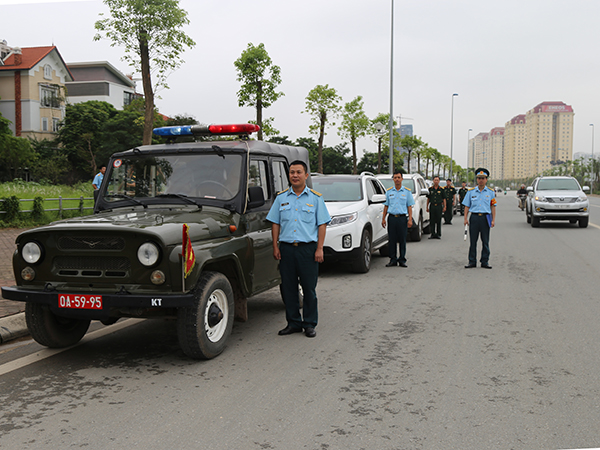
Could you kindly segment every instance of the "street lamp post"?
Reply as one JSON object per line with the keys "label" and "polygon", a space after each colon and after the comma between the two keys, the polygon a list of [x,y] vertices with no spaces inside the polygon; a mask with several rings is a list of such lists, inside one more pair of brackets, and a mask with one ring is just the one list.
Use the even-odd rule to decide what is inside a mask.
{"label": "street lamp post", "polygon": [[394,146],[393,139],[393,131],[394,133],[393,125],[394,121],[393,120],[393,71],[394,63],[393,64],[394,49],[394,0],[391,0],[391,45],[390,68],[390,105],[389,128],[389,171],[391,176],[394,172],[393,155]]}
{"label": "street lamp post", "polygon": [[451,119],[451,150],[450,159],[451,157],[450,166],[450,171],[449,178],[453,180],[453,117],[454,101],[454,97],[459,95],[455,92],[452,96],[452,100]]}
{"label": "street lamp post", "polygon": [[590,190],[590,194],[593,194],[594,176],[595,176],[594,169],[594,124],[589,124],[592,128],[592,154],[591,171]]}
{"label": "street lamp post", "polygon": [[[473,165],[474,166],[474,153],[475,152],[471,153],[470,139],[470,134],[473,130],[472,129],[468,129],[468,145],[467,164],[467,182],[469,181],[468,178],[468,169],[469,155],[473,155],[471,158],[471,162]],[[475,174],[475,166],[474,168],[473,166],[473,168]],[[474,181],[475,183],[475,178]]]}

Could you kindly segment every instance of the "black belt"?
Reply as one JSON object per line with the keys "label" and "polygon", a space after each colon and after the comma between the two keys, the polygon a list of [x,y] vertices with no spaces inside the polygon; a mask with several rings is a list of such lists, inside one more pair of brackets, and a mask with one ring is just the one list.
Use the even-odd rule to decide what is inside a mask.
{"label": "black belt", "polygon": [[442,205],[442,203],[438,203],[434,204],[433,203],[430,205],[434,206],[438,206]]}
{"label": "black belt", "polygon": [[311,241],[313,242],[295,242],[291,243],[287,242],[280,242],[280,244],[285,244],[297,247],[311,244],[315,244],[317,242]]}
{"label": "black belt", "polygon": [[407,215],[405,214],[389,214],[390,216],[395,217],[404,217]]}
{"label": "black belt", "polygon": [[472,215],[484,216],[488,214],[486,213],[472,213]]}

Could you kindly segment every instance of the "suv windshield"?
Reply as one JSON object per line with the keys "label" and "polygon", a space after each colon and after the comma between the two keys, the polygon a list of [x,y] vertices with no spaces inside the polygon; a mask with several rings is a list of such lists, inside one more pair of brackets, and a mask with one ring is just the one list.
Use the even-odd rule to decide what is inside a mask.
{"label": "suv windshield", "polygon": [[352,201],[357,201],[363,199],[361,184],[359,179],[343,179],[319,177],[313,177],[312,180],[313,188],[323,195],[324,201],[333,201],[337,202]]}
{"label": "suv windshield", "polygon": [[124,157],[113,161],[113,166],[110,172],[104,199],[109,202],[122,200],[127,197],[150,198],[164,196],[181,196],[225,200],[233,199],[240,190],[242,155],[229,155],[225,158],[216,154],[174,154],[172,155],[151,156],[149,155]]}
{"label": "suv windshield", "polygon": [[575,179],[540,179],[538,183],[537,190],[570,190],[579,191],[580,187]]}
{"label": "suv windshield", "polygon": [[[383,184],[386,189],[386,190],[392,187],[394,187],[394,182],[390,174],[390,178],[379,178],[379,181]],[[414,192],[414,180],[412,179],[403,179],[403,184],[402,182],[403,187],[407,188]]]}

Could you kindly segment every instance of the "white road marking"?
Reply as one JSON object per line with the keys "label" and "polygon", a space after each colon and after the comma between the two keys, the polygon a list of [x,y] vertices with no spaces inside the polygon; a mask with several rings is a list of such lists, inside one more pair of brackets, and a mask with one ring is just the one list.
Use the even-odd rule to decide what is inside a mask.
{"label": "white road marking", "polygon": [[[592,223],[588,223],[590,226],[600,229],[600,226]],[[593,450],[592,448],[591,450]]]}
{"label": "white road marking", "polygon": [[77,344],[71,347],[56,349],[45,349],[35,353],[4,364],[0,366],[0,376],[55,355],[78,346],[88,341],[107,335],[138,323],[146,319],[128,319],[123,321],[86,334],[82,340]]}

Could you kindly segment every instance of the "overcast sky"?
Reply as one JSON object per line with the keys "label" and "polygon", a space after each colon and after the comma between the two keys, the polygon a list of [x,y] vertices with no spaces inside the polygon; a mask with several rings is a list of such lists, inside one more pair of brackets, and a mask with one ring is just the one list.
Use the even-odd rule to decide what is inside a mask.
{"label": "overcast sky", "polygon": [[[450,156],[452,93],[458,94],[454,101],[454,160],[466,167],[467,136],[489,131],[544,101],[563,101],[575,109],[574,152],[591,152],[593,122],[600,126],[600,115],[592,110],[599,104],[600,60],[598,21],[600,9],[599,0],[505,0],[499,3],[486,0],[395,0],[394,115],[413,125],[415,134],[441,152]],[[346,102],[363,95],[365,111],[371,119],[381,112],[390,112],[390,32],[391,0],[306,0],[294,2],[278,0],[181,0],[180,4],[189,14],[190,24],[184,30],[198,44],[183,55],[185,64],[168,78],[169,90],[162,90],[156,104],[165,115],[190,114],[203,123],[240,123],[255,118],[253,109],[237,107],[238,84],[233,63],[250,42],[256,45],[263,42],[274,63],[281,67],[283,97],[262,115],[275,118],[274,126],[293,140],[308,135],[309,118],[303,113],[307,93],[318,84],[330,84]],[[65,62],[108,61],[124,73],[133,72],[121,59],[123,51],[106,40],[93,42],[95,20],[108,10],[100,0],[44,1],[0,0],[1,23],[0,36],[11,46],[26,47],[56,45]],[[324,140],[327,146],[342,142],[333,126]],[[368,139],[359,141],[359,150],[376,151],[376,143]]]}

